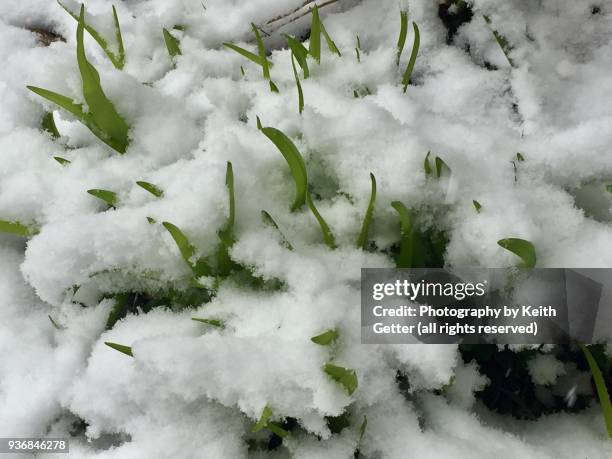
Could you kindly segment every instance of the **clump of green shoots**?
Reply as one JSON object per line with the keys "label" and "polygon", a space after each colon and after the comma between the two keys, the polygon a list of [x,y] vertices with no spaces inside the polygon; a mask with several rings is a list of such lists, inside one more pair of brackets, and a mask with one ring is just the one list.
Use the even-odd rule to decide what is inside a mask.
{"label": "clump of green shoots", "polygon": [[[403,73],[402,79],[403,91],[405,93],[410,82],[411,77],[416,61],[420,44],[420,32],[417,24],[413,21],[413,25],[414,37],[412,49],[409,61]],[[403,51],[407,35],[408,13],[407,11],[400,11],[400,33],[398,38],[396,64],[399,66],[401,55]]]}
{"label": "clump of green shoots", "polygon": [[[107,41],[99,34],[95,28],[87,24],[83,24],[85,29],[100,46],[116,69],[122,70],[125,64],[125,51],[120,26],[115,6],[113,4],[112,9],[115,28],[115,35],[118,48],[117,53],[112,51]],[[58,4],[72,17],[78,22],[80,17],[74,13],[58,0]]]}
{"label": "clump of green shoots", "polygon": [[434,167],[433,169],[429,158],[431,153],[432,152],[428,152],[424,160],[423,166],[426,177],[432,176],[439,179],[439,178],[450,175],[451,171],[450,167],[446,163],[442,158],[436,156],[434,160]]}
{"label": "clump of green shoots", "polygon": [[522,261],[519,267],[530,268],[534,268],[537,260],[535,246],[529,241],[518,238],[506,238],[498,241],[498,245],[518,256]]}
{"label": "clump of green shoots", "polygon": [[84,46],[83,32],[85,28],[84,15],[84,8],[82,5],[77,30],[77,60],[81,76],[83,89],[83,96],[88,107],[86,112],[83,105],[75,103],[71,98],[42,88],[27,86],[31,91],[63,108],[72,114],[80,121],[89,128],[91,132],[112,148],[121,153],[125,153],[129,143],[128,136],[129,126],[116,110],[113,104],[106,96],[101,86],[99,74],[86,57]]}
{"label": "clump of green shoots", "polygon": [[291,172],[294,179],[296,191],[295,198],[290,210],[295,211],[301,208],[306,204],[315,217],[321,229],[324,241],[331,249],[336,248],[335,238],[326,222],[317,209],[308,190],[308,182],[306,166],[302,157],[299,151],[295,145],[284,133],[277,129],[272,127],[262,127],[261,132],[272,141],[288,163]]}
{"label": "clump of green shoots", "polygon": [[270,88],[272,92],[278,92],[278,88],[271,79],[270,74],[270,67],[272,66],[272,62],[268,60],[266,53],[264,44],[258,29],[256,25],[253,22],[251,25],[256,39],[258,50],[258,54],[253,53],[232,43],[223,43],[223,45],[235,51],[263,68],[262,69],[264,79],[269,80]]}

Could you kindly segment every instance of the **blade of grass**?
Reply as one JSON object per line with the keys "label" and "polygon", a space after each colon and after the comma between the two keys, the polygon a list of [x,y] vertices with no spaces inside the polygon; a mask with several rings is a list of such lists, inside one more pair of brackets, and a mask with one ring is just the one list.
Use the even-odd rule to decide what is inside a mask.
{"label": "blade of grass", "polygon": [[584,354],[590,369],[596,388],[603,414],[607,432],[609,437],[612,438],[612,406],[604,377],[595,359],[589,349],[584,344],[578,343],[578,345]]}
{"label": "blade of grass", "polygon": [[411,268],[415,267],[417,245],[419,243],[417,234],[413,225],[410,213],[403,203],[395,201],[390,204],[397,212],[400,218],[400,251],[396,262],[397,268]]}
{"label": "blade of grass", "polygon": [[34,235],[38,234],[39,230],[36,226],[27,226],[17,221],[12,221],[0,220],[0,232],[8,233],[26,237],[34,236]]}
{"label": "blade of grass", "polygon": [[320,22],[320,29],[326,41],[328,48],[332,53],[336,53],[339,57],[341,57],[341,53],[340,51],[337,47],[335,43],[331,38],[325,28],[323,22]]}
{"label": "blade of grass", "polygon": [[304,106],[304,99],[303,92],[295,64],[295,61],[293,52],[292,51],[291,58],[293,71],[295,79],[298,92],[298,108],[299,114],[301,114],[303,110]]}
{"label": "blade of grass", "polygon": [[163,192],[160,188],[155,185],[148,182],[142,181],[137,181],[136,184],[150,193],[157,197],[161,197],[163,196]]}
{"label": "blade of grass", "polygon": [[449,166],[439,157],[436,157],[435,160],[436,175],[439,179],[442,175],[446,175],[450,174],[451,170]]}
{"label": "blade of grass", "polygon": [[123,69],[125,62],[125,50],[121,32],[121,30],[115,6],[113,5],[112,7],[115,26],[115,35],[118,46],[118,69]]}
{"label": "blade of grass", "polygon": [[42,121],[41,126],[45,131],[49,132],[54,139],[60,137],[59,131],[57,129],[53,116],[53,112],[47,112],[44,116]]}
{"label": "blade of grass", "polygon": [[363,248],[367,242],[369,227],[372,217],[374,209],[376,198],[376,180],[374,175],[370,172],[371,184],[371,194],[369,202],[363,222],[361,230],[357,242],[357,248]]}
{"label": "blade of grass", "polygon": [[169,222],[162,222],[162,224],[171,235],[180,251],[182,257],[192,270],[196,278],[197,277],[208,276],[212,275],[212,270],[205,260],[196,258],[196,249],[189,241],[182,231],[175,225]]}
{"label": "blade of grass", "polygon": [[315,217],[320,226],[325,244],[331,249],[335,249],[336,247],[335,239],[328,225],[322,216],[317,209],[312,200],[309,192],[306,192],[306,198],[307,204],[309,208]]}
{"label": "blade of grass", "polygon": [[478,214],[479,213],[480,213],[482,206],[478,201],[474,200],[473,201],[473,205]]}
{"label": "blade of grass", "polygon": [[284,35],[287,40],[288,45],[296,59],[301,68],[303,72],[304,79],[307,79],[309,76],[309,69],[307,61],[307,57],[309,52],[307,48],[305,48],[303,44],[296,39],[286,34]]}
{"label": "blade of grass", "polygon": [[277,230],[281,237],[282,244],[286,246],[289,250],[293,251],[294,249],[278,226],[269,213],[264,210],[261,210],[261,215],[263,221]]}
{"label": "blade of grass", "polygon": [[348,395],[352,395],[357,388],[358,384],[357,376],[355,370],[347,368],[341,367],[328,363],[324,367],[324,371],[334,380],[343,386],[348,394]]}
{"label": "blade of grass", "polygon": [[195,318],[194,318],[192,318],[192,320],[210,325],[214,327],[220,328],[224,328],[224,322],[218,319]]}
{"label": "blade of grass", "polygon": [[288,437],[289,433],[289,432],[282,428],[281,424],[274,422],[269,422],[267,426],[268,430],[269,430],[276,435],[282,438]]}
{"label": "blade of grass", "polygon": [[263,66],[264,64],[262,60],[258,55],[251,52],[245,49],[231,43],[223,43],[223,45],[231,49],[252,61],[258,65]]}
{"label": "blade of grass", "polygon": [[432,172],[432,169],[431,164],[429,160],[429,157],[431,153],[432,152],[428,151],[426,157],[425,157],[423,166],[424,170],[426,176],[430,176]]}
{"label": "blade of grass", "polygon": [[182,54],[181,52],[179,40],[175,37],[165,28],[162,29],[165,44],[168,52],[171,58],[175,58],[177,56]]}
{"label": "blade of grass", "polygon": [[42,88],[31,86],[25,86],[31,91],[57,105],[71,113],[81,121],[85,123],[86,116],[81,105],[74,102],[71,98]]}
{"label": "blade of grass", "polygon": [[91,189],[86,191],[87,193],[107,203],[111,208],[116,208],[118,201],[118,195],[114,192],[109,190],[99,189]]}
{"label": "blade of grass", "polygon": [[419,29],[416,23],[417,22],[413,22],[414,38],[413,45],[409,61],[407,66],[404,72],[402,80],[403,88],[403,92],[405,93],[410,82],[410,78],[412,74],[415,64],[420,44],[420,34]]}
{"label": "blade of grass", "polygon": [[226,169],[226,178],[225,183],[228,190],[228,201],[229,213],[228,218],[223,227],[223,228],[218,231],[218,236],[221,242],[217,252],[218,258],[217,262],[219,274],[223,276],[229,275],[229,274],[235,266],[231,259],[229,252],[235,241],[233,230],[235,222],[235,205],[234,182],[233,170],[232,163],[228,161]]}
{"label": "blade of grass", "polygon": [[335,341],[336,341],[340,334],[334,329],[330,329],[332,330],[328,330],[321,334],[311,338],[311,341],[317,344],[322,346],[329,345]]}
{"label": "blade of grass", "polygon": [[537,260],[535,246],[529,241],[518,238],[506,238],[498,241],[498,245],[518,256],[522,260],[522,264],[520,266],[527,268],[534,268]]}
{"label": "blade of grass", "polygon": [[114,297],[115,301],[107,319],[105,329],[108,330],[112,329],[117,322],[125,316],[127,312],[128,300],[128,294],[119,294]]}
{"label": "blade of grass", "polygon": [[132,348],[128,346],[122,345],[117,343],[109,342],[107,342],[103,343],[111,348],[129,356],[133,357]]}
{"label": "blade of grass", "polygon": [[71,161],[66,159],[62,157],[56,156],[52,157],[60,164],[62,165],[66,165],[71,163]]}
{"label": "blade of grass", "polygon": [[492,22],[489,16],[483,14],[483,18],[487,24],[493,35],[493,36],[503,53],[511,67],[514,67],[513,61],[510,57],[510,53],[512,49],[508,41],[505,37],[492,27]]}
{"label": "blade of grass", "polygon": [[309,45],[309,53],[319,64],[321,60],[321,24],[318,12],[317,5],[311,10],[312,15]]}
{"label": "blade of grass", "polygon": [[408,21],[408,11],[400,11],[400,32],[398,38],[397,47],[397,51],[396,64],[399,68],[400,58],[404,48],[407,35]]}
{"label": "blade of grass", "polygon": [[58,330],[61,330],[62,328],[52,317],[51,315],[48,315],[48,317],[54,328]]}
{"label": "blade of grass", "polygon": [[264,44],[258,29],[254,23],[251,23],[252,28],[254,33],[258,49],[258,53],[261,60],[261,64],[263,72],[263,78],[269,80],[270,78],[270,67],[269,62],[267,58]]}

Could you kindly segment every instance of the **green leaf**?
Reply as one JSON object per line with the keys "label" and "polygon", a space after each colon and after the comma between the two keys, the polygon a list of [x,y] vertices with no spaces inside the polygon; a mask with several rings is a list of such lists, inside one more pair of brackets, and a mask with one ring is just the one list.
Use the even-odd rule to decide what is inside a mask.
{"label": "green leaf", "polygon": [[320,226],[325,244],[331,249],[335,249],[336,247],[335,239],[328,225],[320,213],[319,213],[312,200],[309,192],[306,192],[306,198],[307,204],[309,208],[315,217]]}
{"label": "green leaf", "polygon": [[301,68],[303,72],[304,79],[307,79],[309,76],[309,69],[307,61],[307,57],[309,52],[307,48],[300,42],[294,38],[290,36],[285,34],[284,36],[286,37],[288,45],[296,59]]}
{"label": "green leaf", "polygon": [[163,28],[163,35],[166,47],[169,54],[171,58],[175,58],[177,56],[182,54],[181,52],[179,40],[170,33],[167,29]]}
{"label": "green leaf", "polygon": [[492,24],[491,20],[489,16],[483,15],[485,21],[489,27],[492,33],[494,38],[502,51],[511,67],[514,67],[514,64],[510,56],[510,52],[513,50],[506,38],[496,30],[492,28]]}
{"label": "green leaf", "polygon": [[332,53],[336,53],[339,57],[341,57],[341,53],[334,42],[329,35],[324,26],[323,22],[321,22],[320,25],[321,32],[323,35],[326,41],[328,48]]}
{"label": "green leaf", "polygon": [[200,322],[219,328],[224,328],[224,323],[222,320],[216,319],[196,318],[192,318],[193,321],[197,321]]}
{"label": "green leaf", "polygon": [[156,220],[154,218],[150,217],[146,217],[149,224],[155,224],[156,222]]}
{"label": "green leaf", "polygon": [[398,38],[397,47],[397,51],[396,64],[399,68],[400,58],[403,51],[407,35],[408,21],[408,11],[400,11],[400,32]]}
{"label": "green leaf", "polygon": [[273,414],[271,409],[266,405],[263,410],[261,415],[257,423],[252,427],[251,432],[255,433],[261,430],[267,426],[268,422],[272,415]]}
{"label": "green leaf", "polygon": [[25,86],[31,91],[63,108],[72,114],[85,124],[87,117],[83,111],[82,105],[74,102],[71,98],[42,88],[31,86]]}
{"label": "green leaf", "polygon": [[512,252],[521,258],[522,262],[521,266],[527,268],[534,268],[537,260],[535,247],[531,242],[523,239],[515,238],[506,238],[498,241],[498,245]]}
{"label": "green leaf", "polygon": [[522,162],[526,161],[525,160],[524,156],[519,152],[518,153],[517,151],[516,156],[517,161]]}
{"label": "green leaf", "polygon": [[315,4],[315,7],[311,9],[312,16],[311,23],[310,37],[309,44],[309,54],[320,64],[321,58],[321,23],[318,12],[318,8]]}
{"label": "green leaf", "polygon": [[475,210],[476,208],[477,213],[480,213],[482,207],[480,203],[478,201],[474,200],[473,199],[473,203]]}
{"label": "green leaf", "polygon": [[128,294],[115,294],[114,300],[114,304],[108,316],[105,329],[108,330],[112,329],[116,323],[118,321],[123,318],[127,313],[128,301]]}
{"label": "green leaf", "polygon": [[404,72],[402,80],[403,88],[403,92],[405,93],[410,82],[410,78],[412,74],[415,64],[420,44],[420,34],[419,29],[415,21],[414,23],[413,21],[414,37],[413,45],[410,58],[407,66]]}
{"label": "green leaf", "polygon": [[163,196],[163,192],[160,188],[155,185],[148,182],[142,181],[137,181],[136,184],[150,193],[157,197],[161,197]]}
{"label": "green leaf", "polygon": [[169,222],[162,222],[162,224],[171,235],[180,251],[182,257],[192,270],[195,277],[209,276],[212,275],[212,270],[204,259],[196,259],[196,251],[194,246],[189,241],[182,231],[175,225]]}
{"label": "green leaf", "polygon": [[429,159],[429,157],[431,153],[432,152],[428,151],[426,156],[424,160],[424,165],[423,163],[424,171],[426,176],[430,176],[432,172],[432,168]]}
{"label": "green leaf", "polygon": [[[105,95],[100,83],[100,78],[98,73],[94,67],[88,61],[85,54],[83,34],[84,28],[84,8],[82,5],[79,20],[79,24],[77,28],[77,60],[82,79],[83,89],[83,96],[88,105],[89,109],[88,116],[94,123],[86,123],[93,133],[110,146],[122,154],[126,151],[128,143],[128,134],[129,128],[126,122],[117,112],[113,104]],[[92,129],[91,124],[96,128]]]}
{"label": "green leaf", "polygon": [[[264,44],[258,29],[254,23],[251,23],[252,28],[255,35],[256,41],[258,48],[258,53],[261,60],[261,63],[263,74],[264,79],[270,79],[270,64],[267,58]],[[278,93],[278,90],[274,91]]]}
{"label": "green leaf", "polygon": [[47,112],[44,116],[42,121],[41,126],[44,130],[50,133],[53,138],[59,138],[60,136],[59,132],[54,121],[53,112]]}
{"label": "green leaf", "polygon": [[294,249],[278,226],[269,213],[264,210],[261,210],[261,214],[262,218],[263,221],[277,230],[281,237],[281,241],[283,245],[285,245],[288,249],[293,251]]}
{"label": "green leaf", "polygon": [[341,367],[328,363],[324,367],[324,371],[334,380],[342,385],[345,389],[349,395],[352,395],[357,388],[358,384],[357,376],[355,370],[347,368]]}
{"label": "green leaf", "polygon": [[271,92],[279,93],[279,90],[275,83],[271,80],[269,81],[269,85]]}
{"label": "green leaf", "polygon": [[329,345],[335,341],[336,341],[339,336],[338,331],[334,329],[330,329],[319,335],[312,337],[311,341],[317,344],[325,346],[325,345]]}
{"label": "green leaf", "polygon": [[276,435],[282,438],[284,438],[289,435],[289,432],[282,428],[280,423],[273,422],[269,422],[267,426],[268,430],[269,430]]}
{"label": "green leaf", "polygon": [[132,348],[128,346],[123,345],[111,342],[105,342],[104,344],[120,352],[129,356],[133,357],[132,350]]}
{"label": "green leaf", "polygon": [[586,358],[595,384],[603,414],[607,432],[609,437],[612,438],[612,406],[604,377],[597,363],[589,349],[584,344],[578,343],[578,345],[584,354]]}
{"label": "green leaf", "polygon": [[261,130],[263,127],[260,119],[259,116],[256,116],[256,125],[258,130]]}
{"label": "green leaf", "polygon": [[400,218],[400,251],[396,261],[397,268],[409,268],[422,267],[421,264],[420,250],[422,245],[417,231],[412,222],[411,216],[404,204],[398,201],[395,201],[390,204],[398,213]]}
{"label": "green leaf", "polygon": [[[112,52],[106,40],[98,33],[96,29],[89,25],[85,24],[85,29],[100,46],[116,69],[122,70],[125,64],[125,52],[117,13],[115,7],[112,6],[114,24],[115,26],[115,34],[118,47],[118,53],[116,54]],[[78,22],[80,17],[74,13],[58,0],[58,4],[74,19]]]}
{"label": "green leaf", "polygon": [[231,49],[252,61],[258,65],[263,66],[264,64],[262,59],[258,55],[251,52],[245,49],[231,43],[223,43],[223,45]]}
{"label": "green leaf", "polygon": [[0,220],[0,232],[8,233],[26,237],[30,237],[38,234],[39,230],[36,226],[27,226],[17,221],[12,221]]}
{"label": "green leaf", "polygon": [[376,180],[374,175],[370,172],[371,184],[371,193],[369,202],[363,222],[360,234],[357,241],[357,248],[363,248],[367,241],[370,222],[371,222],[375,204],[376,198]]}
{"label": "green leaf", "polygon": [[435,161],[436,174],[437,178],[439,178],[443,175],[445,175],[450,174],[451,170],[449,166],[440,158],[436,156]]}
{"label": "green leaf", "polygon": [[294,54],[292,52],[291,56],[292,66],[298,92],[298,108],[299,114],[301,114],[303,110],[304,106],[304,99],[303,92],[295,64]]}
{"label": "green leaf", "polygon": [[233,230],[235,221],[235,203],[233,170],[231,162],[227,162],[226,175],[226,180],[225,182],[228,189],[228,199],[229,213],[228,218],[222,229],[218,230],[218,236],[221,242],[221,243],[217,251],[218,258],[217,262],[219,274],[223,276],[228,276],[235,266],[229,254],[229,250],[233,245],[235,241],[235,238]]}
{"label": "green leaf", "polygon": [[107,203],[110,207],[115,208],[118,202],[118,195],[114,192],[109,190],[99,189],[91,189],[86,191],[87,193]]}
{"label": "green leaf", "polygon": [[66,159],[62,157],[56,156],[52,157],[59,163],[62,165],[66,165],[71,163],[71,161]]}
{"label": "green leaf", "polygon": [[262,127],[261,130],[275,145],[287,161],[295,183],[296,192],[294,201],[290,209],[294,211],[300,208],[306,203],[307,185],[307,175],[305,163],[299,151],[293,142],[281,131],[272,127]]}
{"label": "green leaf", "polygon": [[610,193],[612,193],[612,184],[607,184],[605,187],[606,191]]}

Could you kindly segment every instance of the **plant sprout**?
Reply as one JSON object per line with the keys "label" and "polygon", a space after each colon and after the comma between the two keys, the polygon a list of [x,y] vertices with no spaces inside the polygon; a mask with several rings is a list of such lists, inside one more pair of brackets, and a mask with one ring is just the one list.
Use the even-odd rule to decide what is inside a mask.
{"label": "plant sprout", "polygon": [[506,238],[498,241],[498,245],[518,256],[522,260],[521,267],[530,268],[534,268],[537,260],[535,248],[531,242],[520,238]]}
{"label": "plant sprout", "polygon": [[348,395],[352,395],[357,388],[358,384],[357,376],[355,370],[334,365],[330,363],[326,363],[324,367],[324,371],[334,380],[343,386],[346,391]]}
{"label": "plant sprout", "polygon": [[360,234],[357,241],[357,248],[364,248],[368,237],[369,226],[372,218],[376,197],[376,180],[374,175],[370,172],[371,184],[371,193],[369,202],[364,219],[361,230]]}

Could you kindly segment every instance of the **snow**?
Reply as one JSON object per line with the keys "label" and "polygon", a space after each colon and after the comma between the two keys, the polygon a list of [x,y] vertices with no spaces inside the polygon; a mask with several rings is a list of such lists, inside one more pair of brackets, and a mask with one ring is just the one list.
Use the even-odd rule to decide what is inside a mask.
{"label": "snow", "polygon": [[[612,178],[612,86],[610,75],[612,9],[603,3],[595,16],[590,1],[473,0],[474,20],[462,26],[450,46],[434,0],[395,1],[345,0],[320,10],[327,30],[342,51],[342,58],[327,52],[324,40],[321,66],[310,60],[311,78],[302,81],[306,107],[300,116],[290,55],[279,32],[301,36],[308,28],[307,18],[281,28],[265,39],[271,46],[271,75],[281,92],[271,94],[258,66],[221,45],[228,40],[254,50],[250,22],[261,25],[302,5],[302,0],[200,1],[135,0],[116,4],[128,58],[123,72],[115,69],[94,40],[86,35],[86,53],[99,72],[104,90],[131,127],[129,151],[119,156],[73,118],[24,88],[26,84],[50,89],[82,101],[81,84],[75,57],[75,21],[53,1],[28,0],[0,3],[0,100],[0,219],[38,223],[41,232],[28,240],[0,233],[0,431],[1,435],[67,435],[73,417],[87,422],[86,433],[71,440],[72,455],[82,458],[247,457],[249,430],[267,404],[277,420],[290,415],[301,427],[285,441],[286,452],[296,458],[353,457],[362,418],[369,422],[359,448],[366,457],[462,457],[604,458],[612,453],[597,405],[579,414],[554,414],[529,423],[482,411],[473,395],[488,384],[474,362],[463,364],[455,345],[360,345],[359,268],[394,266],[389,256],[354,248],[370,193],[370,171],[377,177],[378,194],[370,236],[381,250],[397,240],[397,215],[389,205],[394,199],[431,212],[450,237],[445,261],[451,266],[499,267],[514,264],[514,256],[495,243],[503,237],[520,237],[534,242],[541,267],[612,267],[612,204],[603,186]],[[232,257],[266,279],[280,279],[285,287],[279,291],[254,291],[229,280],[211,302],[183,312],[157,308],[145,314],[130,314],[108,331],[104,327],[112,304],[102,292],[184,286],[191,274],[161,221],[176,223],[203,256],[213,252],[227,214],[226,161],[234,165],[237,217]],[[288,212],[295,188],[284,158],[256,127],[256,117],[290,135],[305,158],[317,206],[335,234],[339,248],[331,252],[323,243],[317,222],[307,211]],[[399,70],[395,63],[400,4],[420,26],[421,46],[411,85],[404,95],[399,82],[412,45],[411,26]],[[541,354],[527,365],[534,381],[566,394],[578,370]],[[114,37],[110,2],[89,0],[87,20],[106,37]],[[321,370],[326,361],[356,370],[360,386],[351,396]],[[449,180],[426,180],[422,164],[428,150],[444,159],[452,171]],[[177,26],[182,52],[173,63],[166,52],[161,29]],[[66,39],[44,48],[25,27],[48,27]],[[95,187],[118,192],[120,207],[104,211],[103,203],[85,192]],[[331,434],[324,419],[348,411],[356,421],[339,434]],[[511,68],[481,15],[513,45]],[[54,140],[39,128],[45,110],[52,110],[62,138]],[[313,344],[309,338],[336,327],[340,340],[332,348]],[[260,210],[269,211],[295,250],[286,249],[277,231],[261,223]],[[399,370],[410,378],[410,400],[398,390],[395,378]],[[135,184],[141,179],[155,184],[165,191],[159,200]],[[133,346],[133,359],[106,347],[105,340]],[[223,319],[224,330],[189,320],[194,316]],[[526,157],[515,173],[511,162],[519,151]],[[366,86],[373,94],[354,99],[353,90]],[[578,393],[590,393],[588,374],[584,374]],[[355,35],[361,41],[361,63],[355,59]],[[68,158],[72,163],[61,167],[52,156]],[[472,206],[473,198],[483,204],[480,214]],[[47,316],[62,326],[56,331]]]}

